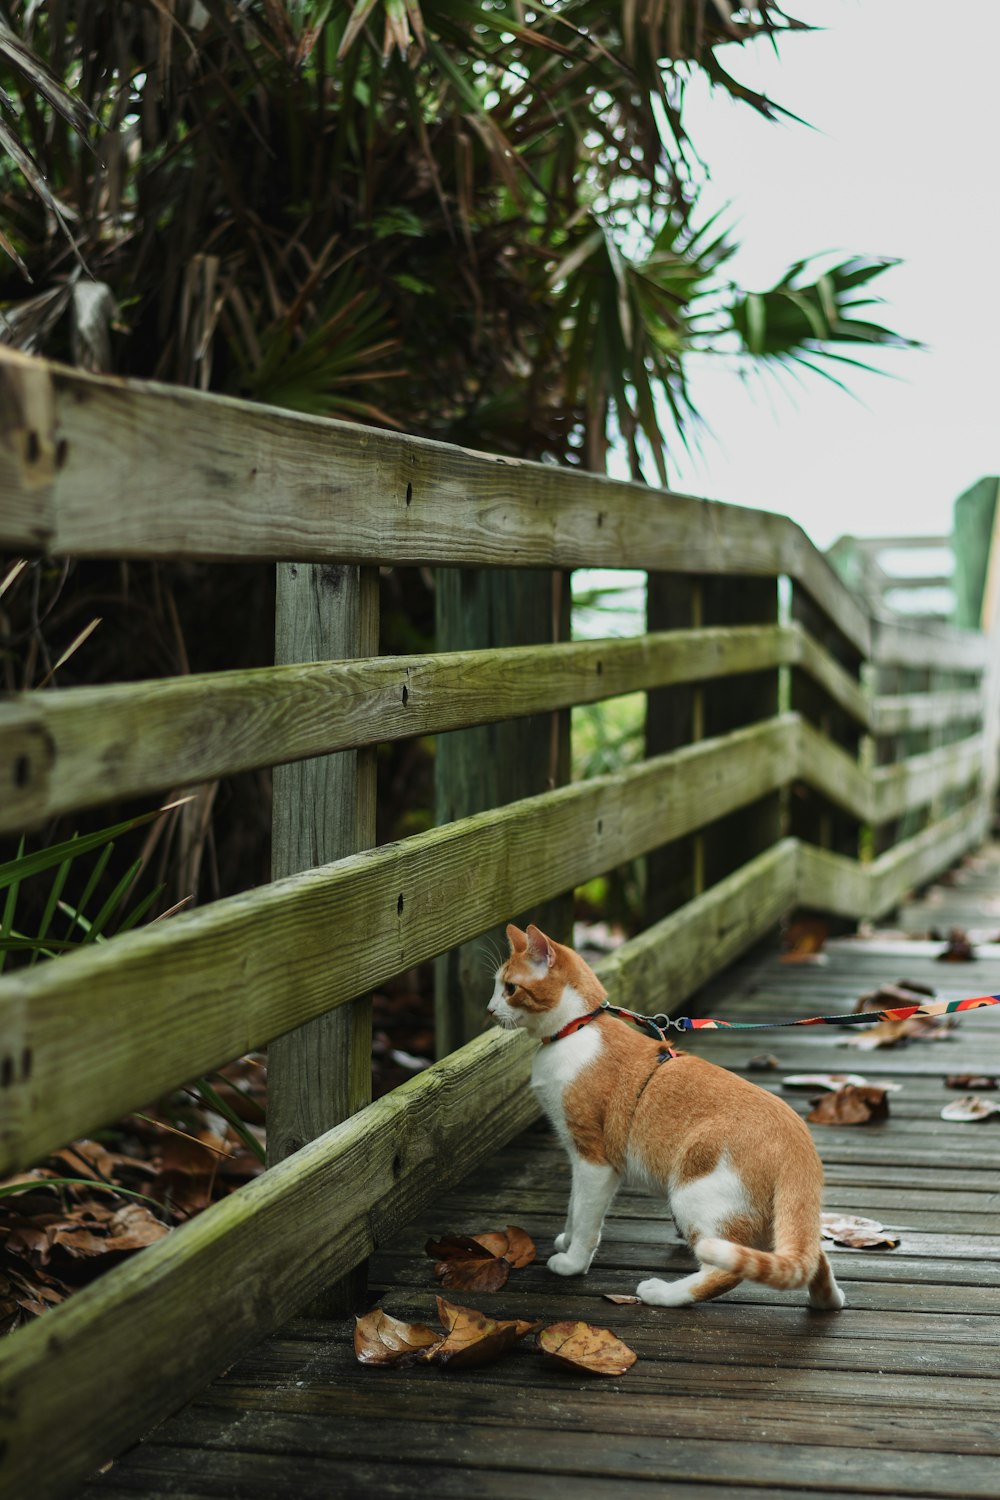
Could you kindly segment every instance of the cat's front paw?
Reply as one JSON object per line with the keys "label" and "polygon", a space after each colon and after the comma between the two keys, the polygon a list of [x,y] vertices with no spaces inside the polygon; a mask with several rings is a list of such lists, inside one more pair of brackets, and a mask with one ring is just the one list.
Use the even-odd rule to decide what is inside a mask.
{"label": "cat's front paw", "polygon": [[567,1232],[563,1232],[556,1236],[554,1242],[554,1247],[557,1252],[562,1252],[567,1250],[569,1246],[569,1236]]}
{"label": "cat's front paw", "polygon": [[555,1273],[562,1276],[568,1276],[584,1274],[588,1268],[587,1264],[580,1263],[577,1259],[566,1253],[557,1253],[549,1258],[547,1262],[548,1268]]}

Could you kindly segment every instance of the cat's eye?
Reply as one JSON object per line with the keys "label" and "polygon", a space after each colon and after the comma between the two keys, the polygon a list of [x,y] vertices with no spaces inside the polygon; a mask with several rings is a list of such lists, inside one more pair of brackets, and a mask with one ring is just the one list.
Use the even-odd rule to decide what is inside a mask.
{"label": "cat's eye", "polygon": [[516,992],[517,986],[509,981],[504,983],[503,988],[505,996],[512,997]]}

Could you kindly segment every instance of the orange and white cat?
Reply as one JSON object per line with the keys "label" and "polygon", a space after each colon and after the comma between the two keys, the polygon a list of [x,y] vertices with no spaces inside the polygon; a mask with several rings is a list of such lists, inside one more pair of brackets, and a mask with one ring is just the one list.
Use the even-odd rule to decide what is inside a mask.
{"label": "orange and white cat", "polygon": [[845,1302],[820,1241],[822,1166],[806,1125],[782,1099],[695,1055],[677,1053],[613,1015],[601,1013],[574,1029],[572,1023],[591,1015],[607,995],[596,975],[572,949],[554,942],[532,925],[526,932],[507,926],[511,953],[498,970],[489,1012],[502,1027],[520,1028],[545,1043],[534,1057],[532,1085],[571,1159],[572,1187],[565,1228],[556,1240],[548,1268],[564,1276],[586,1274],[599,1244],[604,1217],[623,1180],[665,1194],[678,1229],[701,1262],[699,1271],[670,1282],[652,1278],[639,1283],[636,1294],[647,1304],[680,1307],[718,1296],[748,1279],[785,1289],[805,1287],[812,1307],[838,1310]]}

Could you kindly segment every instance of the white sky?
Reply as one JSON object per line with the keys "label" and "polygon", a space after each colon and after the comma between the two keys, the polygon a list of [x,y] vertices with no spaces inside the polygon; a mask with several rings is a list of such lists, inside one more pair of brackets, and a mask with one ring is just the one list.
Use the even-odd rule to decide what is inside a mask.
{"label": "white sky", "polygon": [[899,379],[842,371],[859,401],[805,371],[801,387],[766,377],[743,383],[724,359],[691,360],[691,391],[711,427],[700,456],[674,458],[673,489],[786,512],[823,548],[845,532],[907,534],[949,531],[953,499],[983,475],[1000,473],[1000,295],[1000,107],[1000,4],[995,0],[965,0],[954,8],[879,0],[787,0],[790,13],[827,29],[784,39],[778,59],[767,44],[723,54],[730,71],[812,124],[770,123],[699,84],[688,93],[685,123],[713,179],[702,200],[706,210],[726,204],[743,246],[732,264],[733,278],[750,290],[768,288],[797,258],[830,250],[901,258],[875,285],[886,305],[871,310],[874,320],[927,344],[928,350],[875,354]]}

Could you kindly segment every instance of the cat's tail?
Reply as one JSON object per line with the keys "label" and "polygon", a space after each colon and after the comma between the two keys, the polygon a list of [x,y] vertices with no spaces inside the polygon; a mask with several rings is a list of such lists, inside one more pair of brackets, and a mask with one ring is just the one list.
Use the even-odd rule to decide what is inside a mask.
{"label": "cat's tail", "polygon": [[744,1279],[764,1283],[780,1289],[791,1290],[809,1285],[817,1273],[817,1257],[816,1252],[801,1248],[769,1252],[752,1249],[725,1239],[702,1237],[693,1246],[700,1262],[734,1273]]}

